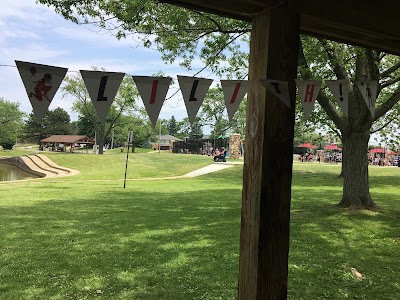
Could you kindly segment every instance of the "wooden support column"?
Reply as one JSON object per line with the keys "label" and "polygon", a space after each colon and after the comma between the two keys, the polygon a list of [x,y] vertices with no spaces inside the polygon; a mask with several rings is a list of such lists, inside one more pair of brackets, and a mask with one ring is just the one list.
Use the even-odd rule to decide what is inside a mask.
{"label": "wooden support column", "polygon": [[[239,278],[238,288],[239,300],[258,300],[287,299],[289,236],[290,207],[293,155],[294,122],[295,114],[295,81],[297,70],[299,39],[299,23],[298,19],[290,7],[283,5],[261,13],[254,18],[251,36],[249,72],[250,87],[248,92],[247,115],[247,123],[245,147],[245,159],[243,184],[240,247]],[[289,81],[291,108],[286,107],[281,101],[268,91],[259,83],[258,79],[271,79]]]}

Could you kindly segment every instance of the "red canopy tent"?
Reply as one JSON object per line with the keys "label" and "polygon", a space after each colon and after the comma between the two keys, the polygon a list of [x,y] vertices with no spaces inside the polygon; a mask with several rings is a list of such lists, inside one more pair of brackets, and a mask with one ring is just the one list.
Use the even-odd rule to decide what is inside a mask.
{"label": "red canopy tent", "polygon": [[318,148],[318,147],[309,143],[302,143],[304,144],[300,144],[296,147],[301,148],[307,148],[314,149]]}
{"label": "red canopy tent", "polygon": [[385,150],[380,148],[374,148],[368,151],[371,153],[385,153]]}
{"label": "red canopy tent", "polygon": [[327,150],[333,150],[342,151],[342,148],[338,147],[337,145],[331,144],[332,145],[325,146],[324,149]]}

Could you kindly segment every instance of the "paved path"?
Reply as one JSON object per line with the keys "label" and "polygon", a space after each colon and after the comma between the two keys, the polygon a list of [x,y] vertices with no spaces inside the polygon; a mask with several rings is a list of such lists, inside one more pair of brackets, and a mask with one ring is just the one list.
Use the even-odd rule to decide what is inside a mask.
{"label": "paved path", "polygon": [[243,164],[241,163],[226,162],[226,163],[220,162],[222,163],[214,163],[210,165],[194,171],[184,175],[184,177],[195,177],[218,171],[228,168],[233,167],[233,166],[239,164]]}

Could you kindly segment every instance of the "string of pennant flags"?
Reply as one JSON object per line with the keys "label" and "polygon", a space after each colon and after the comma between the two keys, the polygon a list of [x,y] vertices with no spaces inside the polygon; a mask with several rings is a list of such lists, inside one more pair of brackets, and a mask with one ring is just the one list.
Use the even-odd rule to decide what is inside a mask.
{"label": "string of pennant flags", "polygon": [[[65,68],[20,61],[15,61],[16,65],[30,101],[35,115],[38,119],[42,119],[69,69]],[[105,122],[109,110],[126,73],[113,72],[79,70],[93,104],[101,122]],[[151,122],[155,126],[172,81],[171,77],[136,76],[132,76]],[[186,108],[190,124],[194,122],[196,116],[213,81],[214,80],[205,78],[182,76],[178,75],[178,82]],[[249,80],[220,80],[229,119],[231,121],[247,91],[249,84]],[[301,100],[305,117],[309,118],[322,85],[322,81],[312,80],[295,80],[298,90],[298,94]],[[331,91],[337,103],[348,118],[348,97],[350,84],[348,80],[325,80],[326,85]],[[289,82],[269,79],[261,79],[260,83],[290,109]],[[363,96],[370,113],[374,116],[378,81],[360,81],[356,83]]]}

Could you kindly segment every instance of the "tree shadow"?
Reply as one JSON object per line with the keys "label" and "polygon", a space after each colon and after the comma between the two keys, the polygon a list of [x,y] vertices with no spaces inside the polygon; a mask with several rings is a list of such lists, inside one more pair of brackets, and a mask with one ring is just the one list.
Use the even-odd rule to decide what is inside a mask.
{"label": "tree shadow", "polygon": [[175,191],[170,193],[117,191],[97,193],[91,196],[65,200],[50,199],[34,206],[1,208],[2,224],[8,224],[0,228],[3,243],[0,294],[7,296],[27,299],[33,295],[38,299],[89,299],[98,295],[110,299],[184,299],[235,299],[238,265],[240,214],[240,194],[237,189],[212,190],[225,199],[222,203],[219,199],[213,199],[206,190],[187,193]]}
{"label": "tree shadow", "polygon": [[[2,299],[92,299],[100,297],[107,299],[183,299],[236,299],[237,295],[242,168],[236,166],[231,169],[191,179],[150,182],[129,182],[126,191],[120,187],[120,183],[106,182],[90,183],[90,189],[82,194],[82,188],[72,189],[77,183],[46,183],[29,187],[30,196],[46,191],[46,198],[29,205],[0,206],[0,294]],[[291,236],[289,266],[289,299],[396,299],[400,291],[398,276],[400,269],[399,245],[400,241],[399,226],[400,212],[397,194],[391,191],[374,192],[382,209],[378,212],[345,210],[335,206],[341,195],[341,181],[331,172],[294,172],[292,193]],[[359,283],[351,276],[350,267],[356,267],[366,278]]]}

